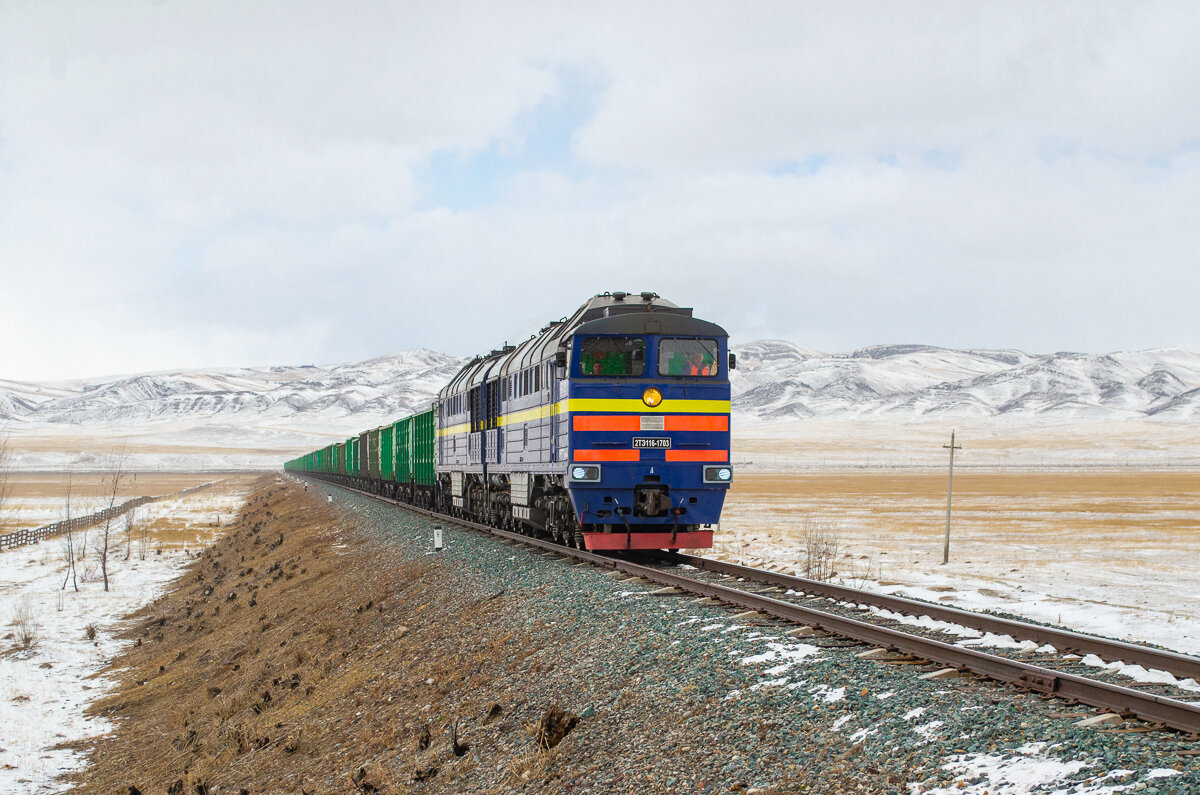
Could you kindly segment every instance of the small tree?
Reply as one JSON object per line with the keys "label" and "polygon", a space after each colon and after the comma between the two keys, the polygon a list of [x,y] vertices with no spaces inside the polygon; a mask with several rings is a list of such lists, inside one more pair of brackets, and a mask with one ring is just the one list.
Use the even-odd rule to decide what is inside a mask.
{"label": "small tree", "polygon": [[67,554],[66,573],[61,590],[65,590],[68,582],[72,584],[75,591],[78,591],[75,562],[74,532],[70,524],[72,517],[72,502],[75,466],[74,461],[66,469],[65,503],[66,539],[67,543],[66,556]]}
{"label": "small tree", "polygon": [[9,439],[7,435],[0,437],[0,519],[2,519],[11,491],[10,474],[12,467],[12,450]]}
{"label": "small tree", "polygon": [[144,521],[139,523],[139,559],[144,561],[147,556],[149,529],[149,522]]}
{"label": "small tree", "polygon": [[132,546],[132,537],[134,533],[137,508],[129,510],[125,517],[125,526],[126,548],[123,560],[127,561],[130,559]]}
{"label": "small tree", "polygon": [[133,480],[136,476],[126,470],[126,448],[123,444],[117,456],[113,467],[103,480],[109,515],[106,516],[102,532],[100,547],[100,563],[105,592],[109,590],[109,579],[107,566],[111,532],[115,517],[111,515],[111,511],[116,507],[118,497],[127,482]]}

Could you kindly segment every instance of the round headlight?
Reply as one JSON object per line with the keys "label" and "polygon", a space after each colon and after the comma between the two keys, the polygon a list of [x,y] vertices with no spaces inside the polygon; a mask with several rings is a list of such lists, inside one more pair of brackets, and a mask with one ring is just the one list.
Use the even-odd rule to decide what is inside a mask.
{"label": "round headlight", "polygon": [[718,478],[723,481],[727,481],[731,479],[732,473],[731,468],[720,468],[716,473]]}
{"label": "round headlight", "polygon": [[587,477],[587,472],[586,468],[579,466],[573,468],[572,473],[572,477],[577,480],[581,480]]}
{"label": "round headlight", "polygon": [[661,403],[663,398],[661,393],[657,388],[649,387],[644,391],[642,399],[645,404],[650,407],[656,407]]}

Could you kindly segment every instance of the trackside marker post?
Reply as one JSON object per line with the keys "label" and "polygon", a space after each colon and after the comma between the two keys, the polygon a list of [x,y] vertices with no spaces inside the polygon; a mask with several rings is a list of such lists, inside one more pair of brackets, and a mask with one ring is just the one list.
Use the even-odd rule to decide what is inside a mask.
{"label": "trackside marker post", "polygon": [[442,529],[440,525],[434,525],[434,551],[441,551],[443,548]]}
{"label": "trackside marker post", "polygon": [[952,431],[951,439],[949,445],[943,445],[943,449],[949,449],[950,453],[949,464],[948,494],[947,498],[946,519],[946,525],[944,541],[943,560],[943,565],[947,564],[949,559],[951,524],[951,508],[952,502],[954,455],[956,450],[963,449],[960,445],[955,445],[955,431]]}

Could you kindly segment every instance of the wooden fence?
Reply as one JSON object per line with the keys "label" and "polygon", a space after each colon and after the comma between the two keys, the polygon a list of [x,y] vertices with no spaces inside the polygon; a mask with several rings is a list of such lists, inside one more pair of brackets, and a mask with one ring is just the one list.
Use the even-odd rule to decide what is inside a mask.
{"label": "wooden fence", "polygon": [[119,516],[139,506],[162,499],[162,497],[144,496],[125,502],[120,505],[92,514],[58,522],[34,529],[17,531],[0,536],[0,550],[22,545],[33,543],[70,531],[94,526],[114,517]]}

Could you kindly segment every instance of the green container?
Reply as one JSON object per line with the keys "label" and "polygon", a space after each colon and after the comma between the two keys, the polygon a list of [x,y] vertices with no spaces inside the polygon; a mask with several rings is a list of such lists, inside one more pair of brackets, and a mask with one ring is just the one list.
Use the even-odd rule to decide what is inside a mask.
{"label": "green container", "polygon": [[373,480],[377,480],[380,476],[379,461],[379,428],[369,430],[366,434],[367,440],[367,468],[368,477]]}
{"label": "green container", "polygon": [[432,486],[435,481],[435,429],[434,410],[430,410],[410,417],[410,429],[414,480],[419,485]]}
{"label": "green container", "polygon": [[392,424],[391,429],[392,438],[396,439],[396,483],[413,483],[413,440],[409,436],[408,426],[412,423],[413,417],[407,417],[403,419],[398,419]]}
{"label": "green container", "polygon": [[394,433],[394,425],[386,425],[379,428],[379,479],[391,481],[395,479],[395,462]]}

